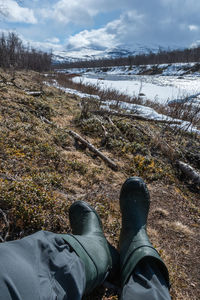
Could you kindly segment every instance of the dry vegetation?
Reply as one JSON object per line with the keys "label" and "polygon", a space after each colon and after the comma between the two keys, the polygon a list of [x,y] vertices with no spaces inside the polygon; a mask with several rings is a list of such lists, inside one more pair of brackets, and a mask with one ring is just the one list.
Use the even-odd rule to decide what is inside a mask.
{"label": "dry vegetation", "polygon": [[[200,166],[199,152],[200,148],[199,138],[193,135],[176,133],[164,124],[159,124],[113,116],[96,116],[87,111],[83,114],[83,108],[98,105],[79,98],[65,93],[55,88],[46,86],[42,84],[44,77],[34,72],[17,72],[14,84],[8,84],[11,79],[11,74],[0,72],[3,79],[0,84],[1,103],[0,110],[0,225],[2,241],[17,239],[42,229],[59,233],[70,231],[67,210],[72,203],[77,200],[83,200],[87,201],[96,208],[102,219],[106,236],[117,248],[120,228],[120,215],[118,202],[120,186],[127,177],[135,175],[143,177],[147,183],[150,191],[152,200],[148,226],[148,230],[152,243],[158,250],[168,266],[172,283],[171,294],[173,299],[198,299],[200,294],[199,283],[199,208],[200,192],[199,187],[179,172],[175,163],[179,159],[188,163],[198,170]],[[111,170],[102,160],[78,143],[68,134],[68,130],[74,130],[90,142],[118,165],[118,171]],[[88,299],[119,299],[113,290],[102,288],[96,290]],[[29,96],[24,90],[42,90],[42,95],[38,97]]]}

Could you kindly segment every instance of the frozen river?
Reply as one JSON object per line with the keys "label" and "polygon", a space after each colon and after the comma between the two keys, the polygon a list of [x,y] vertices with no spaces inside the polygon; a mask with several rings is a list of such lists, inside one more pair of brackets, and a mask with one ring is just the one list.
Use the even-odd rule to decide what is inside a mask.
{"label": "frozen river", "polygon": [[168,101],[176,99],[184,98],[188,96],[200,93],[200,77],[196,76],[189,75],[185,76],[172,76],[148,75],[144,76],[140,75],[114,75],[104,74],[84,74],[80,77],[74,77],[73,81],[77,82],[88,83],[92,84],[97,85],[102,89],[108,89],[106,88],[114,89],[120,92],[128,95],[132,97],[140,94],[144,94],[144,98],[164,104]]}
{"label": "frozen river", "polygon": [[[200,78],[197,76],[189,77],[180,79],[180,78],[173,76],[141,76],[133,75],[129,76],[123,75],[109,75],[99,78],[94,74],[79,76],[73,77],[72,81],[98,85],[102,89],[112,88],[131,96],[138,96],[139,93],[143,93],[147,99],[154,101],[158,101],[161,103],[165,103],[170,100],[174,100],[181,97],[184,98],[187,96],[196,94],[195,98],[193,97],[187,99],[186,102],[191,101],[195,110],[199,108],[200,104]],[[194,132],[200,136],[200,130],[189,122],[178,119],[174,119],[169,116],[159,113],[150,107],[122,101],[117,101],[113,99],[111,100],[102,102],[102,108],[108,110],[112,110],[111,106],[117,102],[118,106],[124,109],[128,112],[137,111],[137,114],[149,119],[158,120],[165,120],[171,123],[171,127],[175,126],[180,128],[182,130],[190,132]],[[93,95],[81,92],[74,89],[64,87],[58,84],[58,83],[55,79],[50,83],[45,81],[44,83],[50,86],[53,86],[62,90],[67,93],[76,95],[82,98],[89,98],[91,97],[100,100],[99,95]],[[177,124],[173,124],[174,121]]]}

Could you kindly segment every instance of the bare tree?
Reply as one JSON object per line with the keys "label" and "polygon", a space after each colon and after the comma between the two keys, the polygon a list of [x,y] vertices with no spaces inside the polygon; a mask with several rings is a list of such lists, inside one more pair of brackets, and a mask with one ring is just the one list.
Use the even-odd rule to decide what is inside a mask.
{"label": "bare tree", "polygon": [[30,69],[38,71],[45,71],[51,69],[51,58],[52,54],[43,52],[30,47],[26,48],[23,44],[21,40],[15,33],[12,32],[7,35],[3,34],[0,37],[0,67],[6,68],[19,69]]}

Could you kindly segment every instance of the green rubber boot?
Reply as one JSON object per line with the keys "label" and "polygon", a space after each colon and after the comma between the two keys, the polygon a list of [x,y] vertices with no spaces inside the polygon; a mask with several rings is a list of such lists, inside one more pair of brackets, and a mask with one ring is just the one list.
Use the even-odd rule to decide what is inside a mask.
{"label": "green rubber boot", "polygon": [[118,252],[107,241],[104,235],[100,218],[95,210],[87,203],[83,201],[78,201],[73,203],[69,210],[69,215],[70,223],[72,230],[73,235],[66,234],[61,235],[66,242],[70,245],[83,262],[85,266],[86,279],[86,283],[85,294],[89,293],[96,287],[102,284],[105,279],[113,267],[114,262],[119,256]]}
{"label": "green rubber boot", "polygon": [[169,287],[169,277],[167,268],[156,250],[149,241],[146,230],[146,226],[150,203],[150,198],[148,190],[145,184],[141,178],[137,177],[131,177],[125,181],[121,189],[120,198],[120,207],[122,215],[122,226],[120,236],[120,257],[121,279],[122,287],[127,282],[137,264],[142,260],[145,259],[158,265]]}

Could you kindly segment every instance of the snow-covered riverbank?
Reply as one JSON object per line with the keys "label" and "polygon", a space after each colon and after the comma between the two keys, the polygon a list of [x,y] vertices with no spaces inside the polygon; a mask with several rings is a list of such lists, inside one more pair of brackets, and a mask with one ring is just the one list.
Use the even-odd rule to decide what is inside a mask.
{"label": "snow-covered riverbank", "polygon": [[[200,130],[199,130],[189,122],[178,119],[174,119],[166,115],[158,113],[152,108],[146,106],[130,103],[119,101],[114,100],[111,100],[107,101],[101,102],[101,109],[112,110],[114,109],[110,108],[116,105],[120,108],[124,109],[128,112],[133,113],[133,112],[145,118],[153,120],[162,121],[162,120],[168,122],[170,127],[175,127],[184,131],[196,133],[198,135],[200,135]],[[59,85],[55,79],[50,83],[46,81],[44,82],[46,85],[53,86],[60,89],[65,92],[71,94],[76,95],[81,98],[86,98],[86,99],[90,98],[92,99],[93,98],[100,101],[100,97],[98,95],[94,95],[83,93],[74,89],[66,88]]]}
{"label": "snow-covered riverbank", "polygon": [[200,76],[200,63],[198,62],[194,62],[190,63],[182,63],[164,64],[142,65],[123,66],[107,67],[84,68],[77,68],[58,70],[59,71],[71,74],[92,74],[123,75],[152,75],[175,76],[183,76],[187,75]]}
{"label": "snow-covered riverbank", "polygon": [[[141,96],[145,99],[165,104],[169,101],[172,101],[178,99],[185,98],[192,95],[200,93],[200,76],[187,76],[181,77],[173,76],[147,75],[143,76],[139,75],[115,75],[101,74],[101,78],[95,74],[83,74],[81,77],[79,76],[73,78],[73,82],[81,82],[84,84],[88,84],[98,85],[100,89],[113,89],[132,97],[137,96],[135,97]],[[197,99],[192,101],[199,101],[198,96]]]}

